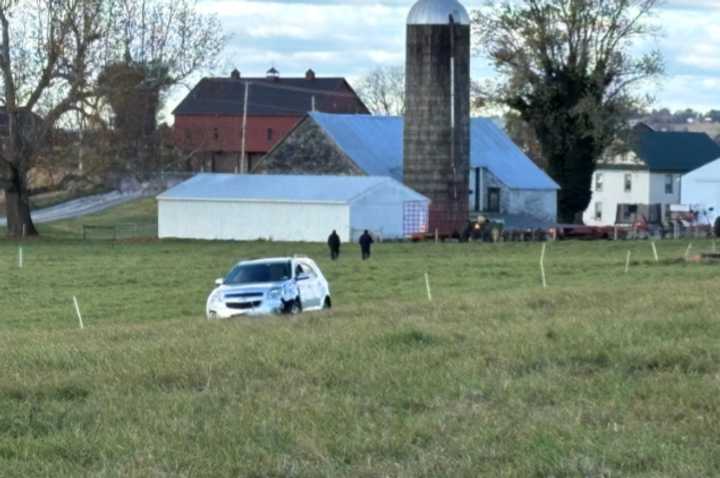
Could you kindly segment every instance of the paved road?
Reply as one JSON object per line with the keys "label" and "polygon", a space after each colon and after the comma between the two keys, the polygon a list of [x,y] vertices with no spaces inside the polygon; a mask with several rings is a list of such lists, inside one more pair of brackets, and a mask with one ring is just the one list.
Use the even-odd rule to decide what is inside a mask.
{"label": "paved road", "polygon": [[[143,197],[148,195],[148,193],[141,191],[129,193],[121,193],[117,191],[113,192],[85,197],[73,200],[50,207],[33,211],[31,212],[34,223],[46,223],[59,220],[73,218],[102,211],[108,208]],[[7,222],[5,217],[0,217],[0,226],[5,226]]]}

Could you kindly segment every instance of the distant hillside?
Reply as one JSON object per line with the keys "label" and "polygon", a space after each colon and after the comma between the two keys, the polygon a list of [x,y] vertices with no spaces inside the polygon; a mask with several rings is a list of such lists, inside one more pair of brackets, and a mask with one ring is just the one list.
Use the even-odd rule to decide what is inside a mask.
{"label": "distant hillside", "polygon": [[705,133],[709,136],[716,142],[720,144],[720,122],[696,122],[672,123],[654,122],[651,120],[641,119],[634,122],[642,122],[648,125],[658,131],[698,132],[701,133]]}

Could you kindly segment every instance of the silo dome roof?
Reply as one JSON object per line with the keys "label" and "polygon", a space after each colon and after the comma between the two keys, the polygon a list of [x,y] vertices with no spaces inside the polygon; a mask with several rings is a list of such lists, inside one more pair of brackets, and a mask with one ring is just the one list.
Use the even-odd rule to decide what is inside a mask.
{"label": "silo dome roof", "polygon": [[420,25],[424,24],[437,25],[449,24],[449,15],[453,15],[453,19],[456,24],[469,25],[470,21],[469,16],[465,8],[456,0],[418,0],[411,9],[407,19],[407,25]]}

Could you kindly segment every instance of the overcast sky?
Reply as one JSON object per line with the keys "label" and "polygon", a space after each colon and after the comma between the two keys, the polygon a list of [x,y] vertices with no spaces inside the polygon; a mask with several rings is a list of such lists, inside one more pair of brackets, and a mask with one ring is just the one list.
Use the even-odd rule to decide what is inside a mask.
{"label": "overcast sky", "polygon": [[[269,0],[242,1],[236,0],[200,0],[199,8],[205,13],[217,13],[231,38],[216,73],[227,74],[234,66],[247,76],[262,75],[272,64],[285,76],[302,75],[307,68],[313,68],[319,76],[345,76],[352,82],[374,67],[382,65],[401,65],[404,61],[405,18],[413,1],[397,0]],[[720,109],[720,0],[666,0],[654,19],[663,29],[663,35],[637,48],[656,47],[664,53],[667,76],[658,85],[647,85],[648,92],[656,98],[656,107],[667,107],[673,110],[688,107],[698,110]],[[493,77],[493,69],[483,57],[473,57],[471,66],[473,80],[481,80]],[[481,0],[463,2],[469,11],[486,3]],[[179,91],[167,106],[172,107],[185,93]]]}

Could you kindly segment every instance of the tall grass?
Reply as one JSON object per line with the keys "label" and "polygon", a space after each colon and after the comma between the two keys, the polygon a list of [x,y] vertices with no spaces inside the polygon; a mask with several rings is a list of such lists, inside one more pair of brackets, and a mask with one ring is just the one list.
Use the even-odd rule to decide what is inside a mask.
{"label": "tall grass", "polygon": [[[542,290],[538,266],[540,244],[376,244],[371,260],[362,262],[357,247],[344,244],[340,262],[330,262],[323,245],[165,241],[116,243],[62,240],[24,242],[25,268],[16,268],[17,243],[0,240],[0,465],[2,476],[720,476],[719,403],[720,323],[716,305],[718,268],[680,262],[686,242],[658,242],[661,263],[654,263],[648,242],[549,243],[545,263],[549,288]],[[296,319],[275,317],[208,322],[203,319],[204,302],[213,282],[239,258],[304,253],[316,258],[330,281],[334,302],[331,312],[304,314]],[[71,296],[78,296],[86,328],[79,331]],[[433,303],[427,301],[424,272],[432,279]],[[623,272],[628,248],[634,260],[627,275]],[[711,247],[694,240],[694,250]]]}

